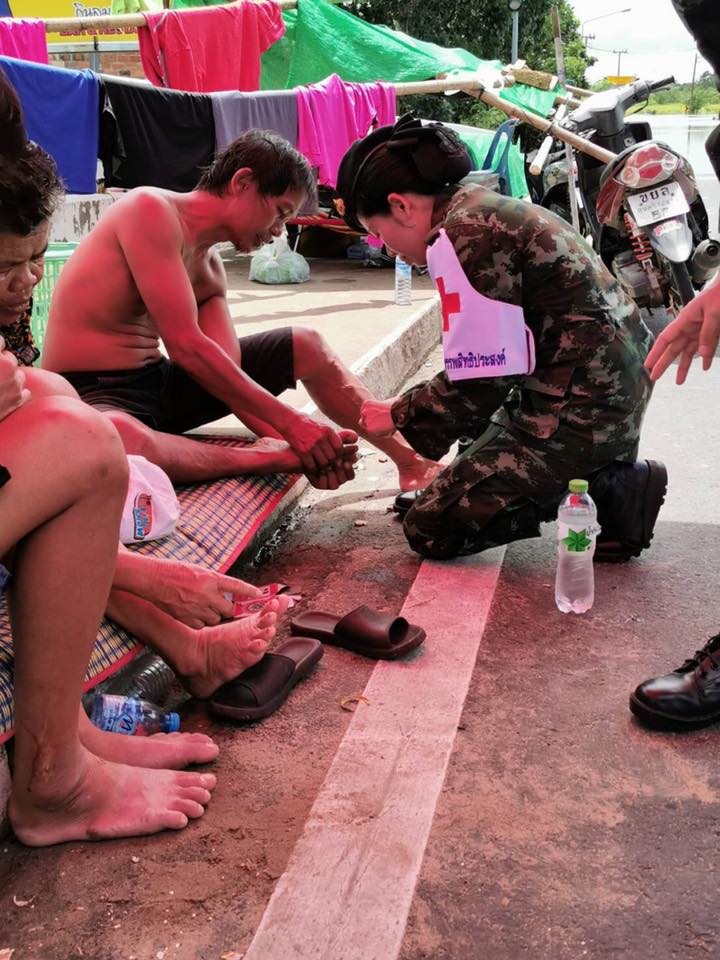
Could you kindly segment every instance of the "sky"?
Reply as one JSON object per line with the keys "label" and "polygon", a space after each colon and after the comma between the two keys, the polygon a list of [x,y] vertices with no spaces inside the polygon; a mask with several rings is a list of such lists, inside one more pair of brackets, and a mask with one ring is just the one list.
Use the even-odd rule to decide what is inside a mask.
{"label": "sky", "polygon": [[[592,83],[608,75],[616,75],[618,66],[618,54],[604,51],[628,51],[620,55],[620,75],[637,77],[646,80],[659,79],[673,74],[678,82],[689,82],[692,78],[696,50],[693,38],[677,15],[670,0],[569,0],[582,25],[582,33],[595,35],[587,43],[598,62],[586,72],[587,82]],[[706,61],[698,56],[697,75],[710,68]],[[625,13],[615,13],[621,10],[630,10]],[[520,15],[522,31],[522,10]]]}

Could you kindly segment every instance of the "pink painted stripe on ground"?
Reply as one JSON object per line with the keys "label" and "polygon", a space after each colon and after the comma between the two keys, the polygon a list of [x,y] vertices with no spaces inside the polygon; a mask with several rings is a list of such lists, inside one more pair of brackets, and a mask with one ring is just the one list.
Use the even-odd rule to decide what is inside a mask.
{"label": "pink painted stripe on ground", "polygon": [[447,563],[423,562],[403,608],[402,615],[425,628],[428,638],[423,647],[404,661],[378,663],[364,692],[370,704],[359,704],[283,876],[279,880],[244,960],[394,960],[400,950],[413,894],[458,725],[504,557],[504,547],[475,557]]}

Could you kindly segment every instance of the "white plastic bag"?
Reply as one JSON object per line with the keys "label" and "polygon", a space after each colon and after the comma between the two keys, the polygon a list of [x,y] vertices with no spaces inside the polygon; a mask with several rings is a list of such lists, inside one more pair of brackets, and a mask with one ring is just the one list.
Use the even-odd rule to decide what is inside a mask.
{"label": "white plastic bag", "polygon": [[292,251],[288,244],[286,232],[279,237],[274,238],[272,242],[263,246],[251,259],[249,278],[253,281],[266,284],[280,284],[301,283],[309,280],[310,270],[307,261],[303,256]]}
{"label": "white plastic bag", "polygon": [[139,543],[168,536],[173,532],[180,514],[180,506],[170,479],[160,467],[139,456],[127,455],[130,472],[128,490],[121,521],[120,538],[124,544]]}

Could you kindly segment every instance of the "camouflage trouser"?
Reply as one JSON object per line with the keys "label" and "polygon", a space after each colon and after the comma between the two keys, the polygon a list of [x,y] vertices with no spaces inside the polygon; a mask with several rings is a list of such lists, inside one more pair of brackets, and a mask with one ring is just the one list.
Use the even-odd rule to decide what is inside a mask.
{"label": "camouflage trouser", "polygon": [[540,535],[540,523],[554,518],[570,479],[591,477],[593,473],[615,460],[634,461],[636,450],[629,450],[589,461],[573,455],[570,445],[565,457],[550,449],[525,445],[517,436],[498,426],[492,424],[473,445],[450,464],[418,498],[404,518],[404,531],[412,549],[425,556],[441,559],[470,554],[513,541]]}

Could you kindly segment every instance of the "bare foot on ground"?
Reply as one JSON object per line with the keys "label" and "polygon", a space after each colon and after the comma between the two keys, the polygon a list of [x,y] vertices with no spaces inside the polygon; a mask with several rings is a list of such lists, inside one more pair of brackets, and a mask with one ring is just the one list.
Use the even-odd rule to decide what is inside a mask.
{"label": "bare foot on ground", "polygon": [[288,603],[287,597],[278,596],[268,603],[263,611],[245,619],[229,621],[190,632],[190,644],[186,644],[182,660],[174,666],[184,687],[195,696],[204,699],[209,697],[224,683],[236,677],[261,659],[276,633],[278,617],[286,611]]}
{"label": "bare foot on ground", "polygon": [[320,471],[310,472],[304,469],[298,457],[286,442],[271,438],[260,438],[249,449],[262,453],[268,458],[264,463],[263,472],[305,473],[312,485],[321,489],[336,489],[343,483],[354,478],[353,464],[358,460],[358,446],[355,432],[340,429],[339,435],[343,441],[343,447],[339,452],[335,463]]}
{"label": "bare foot on ground", "polygon": [[81,747],[73,774],[64,781],[38,788],[32,782],[23,792],[14,784],[8,808],[10,822],[18,839],[29,846],[43,846],[74,840],[93,840],[146,835],[169,829],[181,829],[187,826],[190,819],[202,816],[217,780],[212,774],[147,769],[106,762],[91,754]]}
{"label": "bare foot on ground", "polygon": [[399,485],[402,492],[417,490],[426,488],[444,468],[442,464],[422,457],[418,454],[414,454],[407,462],[398,463]]}
{"label": "bare foot on ground", "polygon": [[156,734],[149,737],[136,737],[102,731],[93,725],[81,706],[79,720],[79,734],[82,745],[97,757],[117,763],[156,769],[181,769],[191,764],[202,764],[211,762],[218,756],[219,747],[208,735],[197,733]]}

